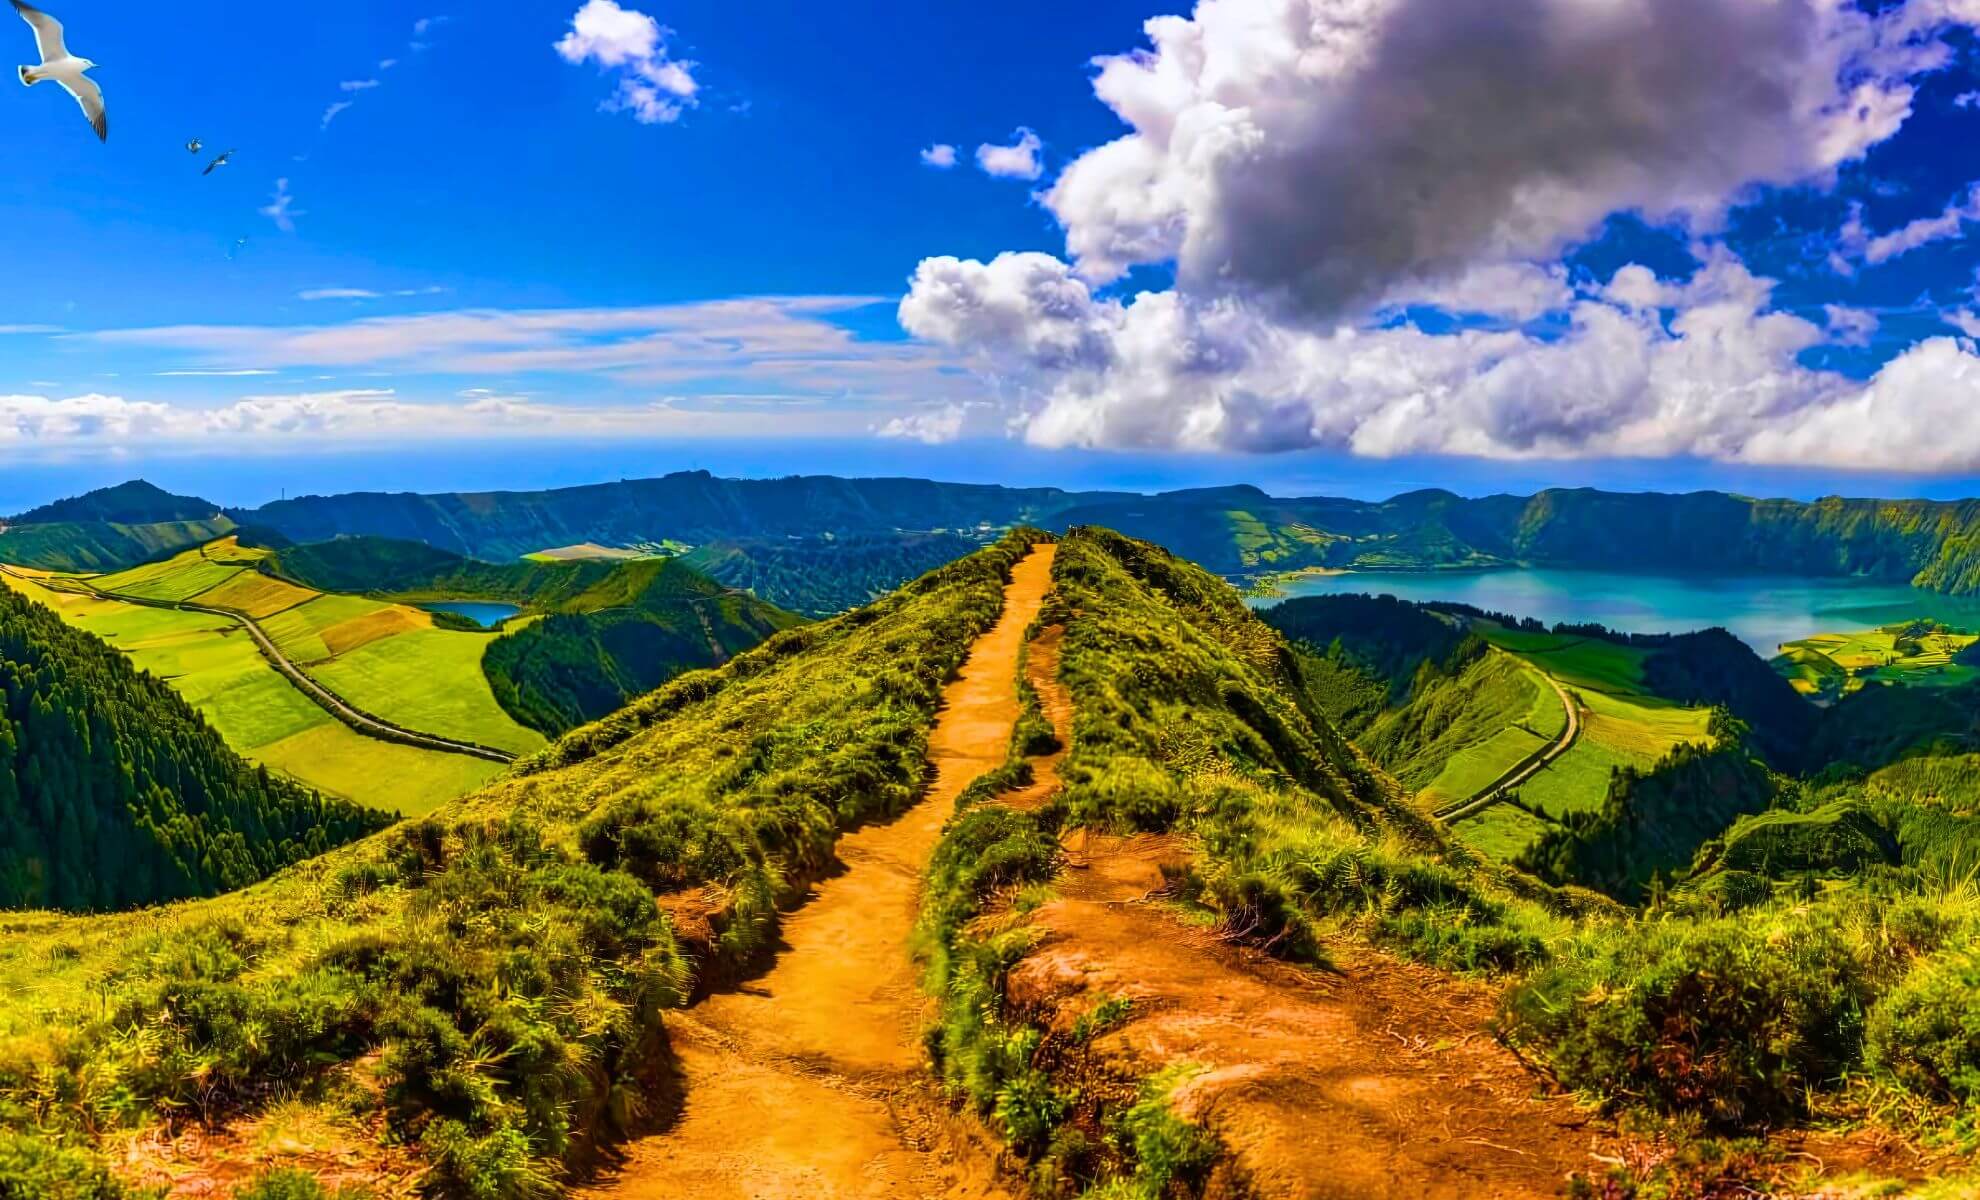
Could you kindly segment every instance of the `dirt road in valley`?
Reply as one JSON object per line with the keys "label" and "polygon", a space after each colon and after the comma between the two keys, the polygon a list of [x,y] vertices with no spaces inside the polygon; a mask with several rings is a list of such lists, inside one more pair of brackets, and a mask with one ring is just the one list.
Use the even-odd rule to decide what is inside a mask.
{"label": "dirt road in valley", "polygon": [[1056,546],[1039,546],[1016,567],[999,621],[973,647],[959,678],[949,686],[929,742],[936,778],[921,803],[893,823],[865,828],[838,843],[847,871],[818,885],[807,903],[783,923],[783,948],[770,972],[736,989],[711,996],[669,1021],[680,1062],[684,1100],[669,1129],[632,1145],[621,1168],[585,1193],[595,1200],[672,1200],[677,1197],[760,1200],[903,1197],[1003,1198],[993,1151],[948,1111],[927,1080],[920,1034],[929,1013],[906,945],[917,911],[922,873],[958,796],[973,779],[1003,763],[1018,712],[1014,685],[1024,636],[1049,588]]}

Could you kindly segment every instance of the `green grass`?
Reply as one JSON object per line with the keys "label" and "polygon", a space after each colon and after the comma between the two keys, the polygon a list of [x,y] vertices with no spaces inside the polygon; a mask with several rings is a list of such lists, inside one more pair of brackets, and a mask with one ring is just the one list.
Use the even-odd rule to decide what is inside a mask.
{"label": "green grass", "polygon": [[544,736],[515,722],[496,702],[480,666],[492,638],[486,635],[429,628],[386,637],[309,668],[311,675],[358,708],[409,728],[521,753],[529,753],[547,744]]}
{"label": "green grass", "polygon": [[[481,662],[494,635],[436,629],[430,615],[416,608],[352,596],[321,594],[259,574],[251,566],[268,552],[241,548],[230,537],[166,560],[92,582],[101,590],[152,599],[193,599],[203,605],[264,617],[262,627],[286,656],[353,707],[403,728],[523,754],[542,748],[546,738],[512,719],[497,702]],[[265,687],[236,695],[218,683],[202,692],[217,723],[239,725],[247,712],[270,699]],[[252,742],[234,742],[244,751],[301,731],[299,726]],[[465,777],[465,772],[419,771],[414,778]],[[216,649],[192,644],[183,653],[218,654]],[[159,674],[178,674],[181,665],[167,661]],[[414,808],[428,807],[436,797],[424,793]],[[250,677],[244,666],[235,673],[244,681]],[[340,769],[335,773],[347,786],[350,778]],[[297,703],[310,703],[295,692]]]}
{"label": "green grass", "polygon": [[326,792],[408,817],[421,817],[485,784],[505,770],[500,764],[481,759],[383,742],[359,735],[338,722],[328,721],[252,749],[246,756]]}
{"label": "green grass", "polygon": [[1509,629],[1478,621],[1476,629],[1492,643],[1522,657],[1570,688],[1616,694],[1640,694],[1643,690],[1643,650],[1593,638]]}
{"label": "green grass", "polygon": [[1452,831],[1468,846],[1496,861],[1509,861],[1542,835],[1549,827],[1548,823],[1518,807],[1502,803],[1488,808],[1476,816],[1455,824]]}

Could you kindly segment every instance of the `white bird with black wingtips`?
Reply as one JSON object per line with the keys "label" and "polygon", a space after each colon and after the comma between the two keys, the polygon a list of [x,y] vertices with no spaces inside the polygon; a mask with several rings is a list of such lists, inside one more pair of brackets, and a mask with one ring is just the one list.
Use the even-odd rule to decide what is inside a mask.
{"label": "white bird with black wingtips", "polygon": [[89,59],[72,55],[65,45],[63,27],[54,17],[19,0],[12,0],[13,8],[33,30],[41,61],[37,66],[20,66],[19,73],[23,84],[29,86],[45,81],[56,81],[76,99],[100,140],[107,141],[107,114],[101,90],[84,72],[98,65]]}

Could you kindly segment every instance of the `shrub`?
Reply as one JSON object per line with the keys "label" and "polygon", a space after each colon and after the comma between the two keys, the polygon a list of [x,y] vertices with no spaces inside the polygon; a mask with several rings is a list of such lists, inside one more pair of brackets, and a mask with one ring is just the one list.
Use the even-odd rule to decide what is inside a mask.
{"label": "shrub", "polygon": [[1980,953],[1962,948],[1921,963],[1872,1010],[1866,1028],[1866,1060],[1872,1068],[1908,1090],[1936,1100],[1968,1104],[1980,1099],[1980,1004]]}
{"label": "shrub", "polygon": [[125,1200],[128,1192],[101,1161],[85,1151],[57,1144],[32,1133],[0,1131],[0,1195],[10,1200]]}
{"label": "shrub", "polygon": [[1584,939],[1581,957],[1539,974],[1507,996],[1501,1022],[1514,1039],[1543,1049],[1565,1083],[1610,1098],[1625,1096],[1667,1114],[1696,1114],[1716,1128],[1760,1127],[1805,1113],[1808,1092],[1836,1081],[1856,1060],[1874,984],[1860,956],[1860,945],[1837,927],[1832,913],[1786,912],[1769,923],[1750,919],[1659,923],[1601,930]]}

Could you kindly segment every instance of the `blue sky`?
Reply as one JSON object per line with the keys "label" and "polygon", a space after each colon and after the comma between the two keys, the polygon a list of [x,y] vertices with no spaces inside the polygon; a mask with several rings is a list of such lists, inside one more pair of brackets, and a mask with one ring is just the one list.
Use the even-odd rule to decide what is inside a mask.
{"label": "blue sky", "polygon": [[[229,501],[346,487],[530,486],[702,465],[748,475],[800,469],[1139,487],[1253,480],[1274,489],[1376,493],[1441,481],[1472,492],[1559,483],[1964,495],[1980,466],[1980,366],[1969,371],[1980,255],[1980,100],[1966,0],[1917,0],[1842,13],[1842,0],[1670,0],[1688,19],[1619,40],[1557,0],[1317,0],[1382,22],[1311,44],[1301,74],[1258,37],[1294,0],[972,6],[651,0],[479,4],[207,5],[199,26],[168,5],[48,0],[108,97],[112,137],[101,146],[53,84],[0,93],[17,169],[0,178],[0,254],[13,280],[0,310],[0,509],[139,472]],[[1243,106],[1262,152],[1234,164],[1184,140]],[[1617,52],[1641,92],[1606,126],[1607,81],[1580,65]],[[1483,22],[1460,42],[1414,32],[1426,12]],[[1715,21],[1744,35],[1719,63],[1699,61]],[[1756,10],[1799,8],[1808,27],[1744,25]],[[1424,123],[1385,141],[1369,120],[1421,110]],[[1313,70],[1318,52],[1347,46],[1371,67]],[[1756,77],[1794,97],[1780,112],[1752,99]],[[1522,13],[1546,29],[1486,52]],[[1091,60],[1140,48],[1144,58],[1099,75]],[[1572,123],[1535,95],[1583,96]],[[31,56],[30,31],[8,20],[17,60]],[[954,167],[927,166],[924,149],[954,146]],[[198,168],[225,147],[235,160],[208,178]],[[1143,21],[1174,18],[1155,44]],[[1413,187],[1407,159],[1437,175]],[[1193,46],[1210,65],[1185,80]]]}

